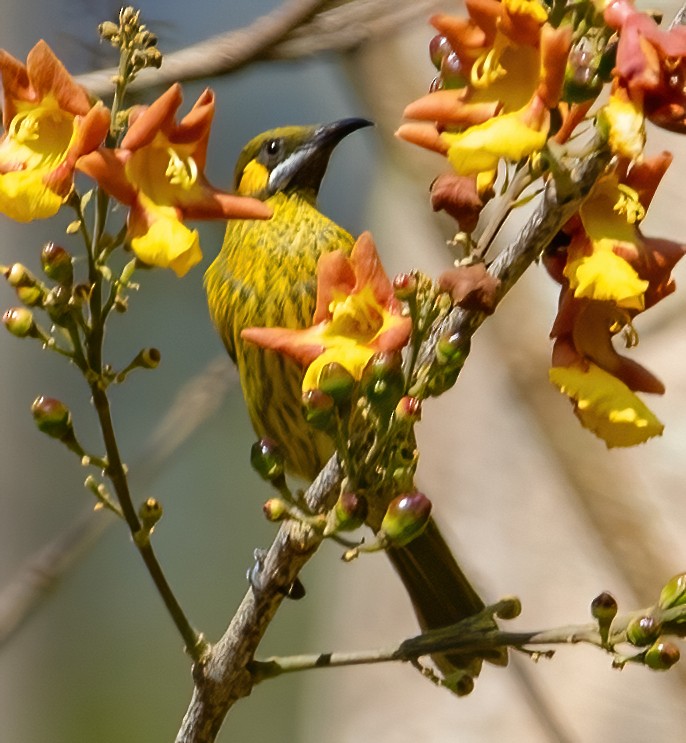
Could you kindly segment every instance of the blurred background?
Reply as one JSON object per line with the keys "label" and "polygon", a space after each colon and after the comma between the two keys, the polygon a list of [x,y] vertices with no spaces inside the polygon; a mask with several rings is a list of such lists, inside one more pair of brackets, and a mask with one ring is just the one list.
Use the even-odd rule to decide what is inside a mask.
{"label": "blurred background", "polygon": [[[686,443],[686,336],[683,331],[684,292],[667,299],[637,326],[642,342],[634,354],[665,381],[667,394],[648,402],[667,427],[663,438],[631,451],[610,451],[579,427],[568,405],[546,381],[557,290],[540,266],[534,266],[478,334],[458,387],[426,408],[420,434],[420,481],[465,567],[488,600],[515,593],[523,601],[523,615],[509,626],[530,630],[587,621],[591,599],[609,589],[624,611],[653,603],[667,578],[686,567],[683,451]],[[154,541],[169,580],[196,627],[214,640],[222,633],[246,589],[245,575],[255,547],[267,546],[275,530],[261,515],[261,504],[270,494],[247,464],[252,433],[232,371],[207,316],[201,276],[221,245],[222,224],[202,224],[204,262],[181,281],[165,271],[140,272],[141,292],[130,299],[131,313],[111,318],[108,359],[122,367],[142,346],[158,346],[163,362],[154,373],[137,372],[111,394],[116,426],[137,502],[154,495],[166,509]],[[668,675],[630,667],[619,673],[597,649],[559,648],[554,660],[535,664],[521,655],[506,669],[485,668],[472,696],[459,700],[430,684],[410,667],[384,666],[310,672],[270,681],[233,709],[218,740],[348,743],[354,741],[498,741],[675,741],[686,727],[686,672],[678,665]],[[369,116],[378,127],[353,134],[336,151],[320,197],[322,210],[354,233],[372,229],[389,274],[416,267],[435,275],[452,262],[444,243],[452,226],[430,213],[428,185],[445,163],[392,139],[405,104],[425,91],[433,77],[427,50],[429,3],[376,2],[382,17],[407,6],[407,22],[345,53],[328,53],[296,62],[259,62],[227,77],[184,85],[187,108],[209,81],[219,102],[207,162],[211,182],[229,188],[235,157],[249,137],[274,125],[329,121],[351,115]],[[102,528],[35,612],[0,650],[0,739],[5,743],[137,743],[173,740],[192,691],[190,669],[182,645],[123,527],[100,514]],[[81,440],[99,441],[84,381],[56,356],[4,333],[0,335],[0,587],[8,591],[29,560],[60,534],[73,533],[93,504],[77,460],[35,429],[28,408],[39,393],[60,398],[71,407]],[[326,545],[304,572],[307,598],[283,605],[262,646],[262,655],[382,647],[417,632],[413,614],[393,572],[380,555],[342,565],[338,546]],[[113,64],[113,51],[97,43],[96,24],[116,17],[120,5],[98,0],[5,0],[0,45],[22,60],[39,37],[46,40],[74,74]],[[141,0],[143,17],[165,53],[250,22],[281,5],[275,0],[236,0],[226,3]],[[677,157],[651,209],[644,231],[677,239],[686,232],[682,177],[686,149],[677,138],[650,130],[653,150],[671,149]],[[21,261],[37,272],[40,247],[49,239],[70,247],[65,217],[22,227],[0,216],[0,264]],[[173,438],[195,415],[200,425],[179,447]],[[0,307],[12,306],[17,300],[4,282],[0,286]],[[457,13],[460,4],[447,1],[434,6]],[[663,5],[668,18],[678,5]]]}

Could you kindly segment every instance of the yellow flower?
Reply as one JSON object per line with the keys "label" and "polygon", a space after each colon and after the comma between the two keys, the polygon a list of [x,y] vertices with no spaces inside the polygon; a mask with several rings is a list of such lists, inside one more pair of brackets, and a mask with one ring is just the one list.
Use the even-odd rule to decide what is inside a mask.
{"label": "yellow flower", "polygon": [[[430,20],[444,40],[436,52],[441,58],[435,59],[440,75],[432,92],[409,104],[403,113],[406,118],[433,123],[434,136],[415,123],[405,124],[396,132],[398,137],[447,155],[455,171],[461,175],[475,175],[495,172],[501,159],[516,162],[541,150],[546,142],[550,125],[550,110],[557,107],[562,91],[565,70],[572,39],[570,28],[566,24],[554,29],[547,21],[547,9],[537,0],[479,0],[466,3],[471,18],[463,19],[445,15],[436,15]],[[455,57],[459,62],[459,72],[453,70]]]}
{"label": "yellow flower", "polygon": [[615,302],[618,307],[639,310],[644,310],[644,294],[649,285],[648,280],[641,280],[636,272],[627,261],[612,252],[612,243],[595,243],[593,252],[568,262],[564,270],[564,275],[568,278],[575,297]]}
{"label": "yellow flower", "polygon": [[636,395],[620,380],[591,363],[586,371],[576,366],[564,367],[553,367],[549,373],[551,381],[566,395],[573,401],[576,415],[583,425],[605,441],[608,448],[633,446],[662,434],[664,426]]}
{"label": "yellow flower", "polygon": [[248,328],[242,332],[242,337],[261,346],[287,354],[306,367],[302,391],[317,389],[322,369],[328,364],[334,362],[344,367],[358,381],[366,365],[377,352],[399,350],[408,342],[411,329],[410,318],[402,315],[402,307],[394,295],[392,286],[382,267],[370,234],[364,232],[358,239],[349,258],[339,250],[323,255],[318,264],[317,304],[312,327],[300,330],[281,328]]}
{"label": "yellow flower", "polygon": [[456,172],[461,175],[475,175],[496,170],[500,159],[506,159],[515,162],[541,149],[547,140],[547,127],[537,127],[528,125],[521,111],[517,111],[492,118],[481,124],[473,126],[460,133],[444,133],[440,136],[448,145],[448,159]]}
{"label": "yellow flower", "polygon": [[3,121],[5,132],[0,141],[0,211],[15,220],[23,222],[50,217],[57,213],[72,189],[75,164],[79,157],[97,148],[105,138],[109,125],[109,113],[101,103],[92,104],[85,90],[75,82],[45,42],[40,40],[29,53],[25,66],[4,50],[0,50],[0,73],[4,90]]}
{"label": "yellow flower", "polygon": [[149,265],[170,268],[180,277],[202,259],[197,230],[191,230],[184,225],[183,219],[268,218],[271,210],[259,200],[233,195],[216,189],[210,185],[204,175],[207,145],[214,111],[214,95],[209,89],[204,91],[189,113],[179,123],[174,120],[182,101],[181,88],[176,83],[148,107],[139,109],[132,115],[130,127],[117,150],[101,149],[79,160],[78,168],[92,177],[112,196],[130,207],[127,237],[133,251],[141,261]]}
{"label": "yellow flower", "polygon": [[629,98],[623,88],[618,88],[610,97],[609,101],[598,113],[599,124],[607,129],[608,142],[613,153],[632,161],[640,159],[644,150],[646,139],[645,121],[642,108]]}

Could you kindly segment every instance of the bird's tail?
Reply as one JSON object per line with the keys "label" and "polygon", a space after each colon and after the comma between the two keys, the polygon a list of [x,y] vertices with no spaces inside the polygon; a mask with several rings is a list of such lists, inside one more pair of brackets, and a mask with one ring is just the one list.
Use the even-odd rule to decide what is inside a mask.
{"label": "bird's tail", "polygon": [[[480,612],[485,605],[460,568],[434,521],[432,519],[421,535],[404,547],[387,549],[387,552],[407,591],[422,629],[435,629],[450,625]],[[473,685],[472,679],[480,672],[483,656],[470,653],[448,653],[434,656],[433,661],[445,677],[447,684],[458,693],[468,693]],[[489,655],[488,660],[499,665],[507,664],[507,652],[504,647],[502,651]],[[493,620],[493,629],[498,628]]]}

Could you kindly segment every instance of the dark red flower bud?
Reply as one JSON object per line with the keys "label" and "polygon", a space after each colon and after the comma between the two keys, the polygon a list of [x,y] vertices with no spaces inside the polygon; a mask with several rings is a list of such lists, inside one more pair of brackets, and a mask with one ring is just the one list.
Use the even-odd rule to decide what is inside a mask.
{"label": "dark red flower bud", "polygon": [[392,546],[402,546],[410,542],[422,532],[428,523],[432,507],[431,501],[423,494],[417,491],[401,495],[392,500],[388,507],[383,519],[380,532]]}
{"label": "dark red flower bud", "polygon": [[41,254],[41,262],[43,270],[48,277],[62,285],[69,286],[73,283],[73,265],[71,255],[63,248],[57,245],[53,242],[48,242],[43,248]]}
{"label": "dark red flower bud", "polygon": [[40,431],[56,439],[63,439],[74,433],[71,414],[68,408],[60,401],[56,399],[43,396],[39,396],[32,404],[31,409],[36,424]]}
{"label": "dark red flower bud", "polygon": [[284,463],[283,456],[277,443],[271,439],[267,438],[263,438],[253,444],[251,448],[250,461],[252,466],[259,475],[266,481],[272,482],[284,476]]}

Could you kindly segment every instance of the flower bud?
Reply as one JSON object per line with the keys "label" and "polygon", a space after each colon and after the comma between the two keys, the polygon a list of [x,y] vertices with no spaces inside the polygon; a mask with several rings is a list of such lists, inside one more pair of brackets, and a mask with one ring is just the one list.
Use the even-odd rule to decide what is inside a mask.
{"label": "flower bud", "polygon": [[37,330],[33,314],[29,309],[23,308],[10,308],[3,313],[2,321],[9,332],[17,337],[21,338],[29,336],[36,338]]}
{"label": "flower bud", "polygon": [[616,600],[609,592],[603,592],[594,599],[591,604],[591,615],[600,623],[608,625],[617,615],[618,607]]}
{"label": "flower bud", "polygon": [[368,505],[366,499],[363,497],[351,492],[344,492],[339,497],[333,508],[327,515],[326,525],[324,529],[324,536],[328,536],[333,533],[340,531],[350,531],[358,528],[363,524],[368,512]]}
{"label": "flower bud", "polygon": [[161,358],[160,350],[152,347],[142,349],[134,358],[125,369],[120,372],[113,378],[116,383],[122,383],[127,375],[136,368],[149,369],[155,369],[159,365]]}
{"label": "flower bud", "polygon": [[43,396],[39,396],[32,404],[31,409],[36,424],[40,431],[56,439],[63,439],[73,433],[73,427],[71,414],[68,408],[60,401],[56,399]]}
{"label": "flower bud", "polygon": [[318,383],[318,389],[330,396],[337,407],[348,403],[351,399],[356,382],[352,374],[342,365],[336,362],[332,362],[325,365],[321,370]]}
{"label": "flower bud", "polygon": [[271,439],[267,438],[263,438],[253,444],[251,448],[250,461],[252,466],[259,475],[266,481],[272,482],[284,476],[284,460],[277,443]]}
{"label": "flower bud", "polygon": [[658,620],[651,616],[643,616],[639,617],[634,617],[629,623],[626,630],[627,641],[636,646],[643,646],[648,645],[655,641],[660,633],[661,629],[661,624]]}
{"label": "flower bud", "polygon": [[431,501],[423,494],[416,491],[396,497],[389,505],[383,519],[380,531],[391,546],[402,546],[409,543],[423,531],[428,522],[432,507]]}
{"label": "flower bud", "polygon": [[270,522],[277,522],[285,519],[288,515],[288,509],[286,504],[281,498],[270,498],[263,504],[263,513]]}
{"label": "flower bud", "polygon": [[661,591],[658,603],[659,608],[664,610],[686,604],[686,574],[679,574],[670,579],[663,587]]}
{"label": "flower bud", "polygon": [[404,393],[405,382],[402,370],[402,356],[399,352],[380,352],[371,357],[362,373],[361,382],[361,390],[372,406],[389,416]]}
{"label": "flower bud", "polygon": [[5,271],[5,275],[8,282],[16,291],[18,297],[22,303],[28,306],[35,306],[41,304],[44,293],[44,289],[40,283],[26,267],[19,263],[15,263]]}
{"label": "flower bud", "polygon": [[465,87],[469,81],[459,57],[454,51],[450,51],[442,60],[440,70],[440,76],[443,83],[443,87],[449,89],[456,89]]}
{"label": "flower bud", "polygon": [[652,645],[645,653],[643,657],[645,665],[654,670],[667,670],[677,663],[680,658],[680,652],[678,648],[674,643],[664,640],[659,640]]}
{"label": "flower bud", "polygon": [[418,422],[421,418],[422,404],[418,398],[405,395],[407,396],[402,397],[396,406],[395,413],[397,420],[411,424]]}
{"label": "flower bud", "polygon": [[73,265],[71,255],[63,248],[57,245],[53,242],[48,242],[43,248],[41,254],[41,263],[45,274],[51,279],[66,286],[70,286],[73,282]]}
{"label": "flower bud", "polygon": [[44,308],[53,322],[62,325],[71,308],[71,289],[64,284],[58,284],[49,291],[44,299]]}
{"label": "flower bud", "polygon": [[163,508],[157,499],[150,497],[143,502],[139,509],[138,514],[143,526],[148,532],[152,532],[153,528],[162,517],[163,513]]}
{"label": "flower bud", "polygon": [[498,608],[496,612],[497,617],[504,620],[511,620],[520,616],[522,609],[521,600],[515,596],[511,596],[505,598],[498,602]]}
{"label": "flower bud", "polygon": [[447,55],[453,51],[451,44],[446,37],[441,34],[437,34],[429,41],[429,53],[431,61],[435,68],[440,71],[443,60]]}
{"label": "flower bud", "polygon": [[416,275],[413,273],[401,273],[396,276],[393,281],[393,289],[396,298],[401,301],[407,301],[416,296],[418,285],[418,281]]}
{"label": "flower bud", "polygon": [[587,50],[579,49],[574,49],[570,52],[564,76],[563,99],[571,103],[580,103],[597,97],[603,86],[603,81],[597,73],[597,55]]}
{"label": "flower bud", "polygon": [[315,428],[322,430],[326,430],[331,426],[334,416],[334,401],[331,396],[318,389],[312,389],[304,393],[301,399],[302,408],[304,416],[307,422]]}
{"label": "flower bud", "polygon": [[104,40],[109,41],[115,41],[119,31],[118,25],[110,21],[106,21],[98,25],[98,33],[100,37]]}
{"label": "flower bud", "polygon": [[439,339],[436,345],[436,356],[437,362],[441,365],[457,366],[461,368],[465,362],[470,350],[470,343],[469,339],[463,339],[458,332],[449,336],[444,336]]}

